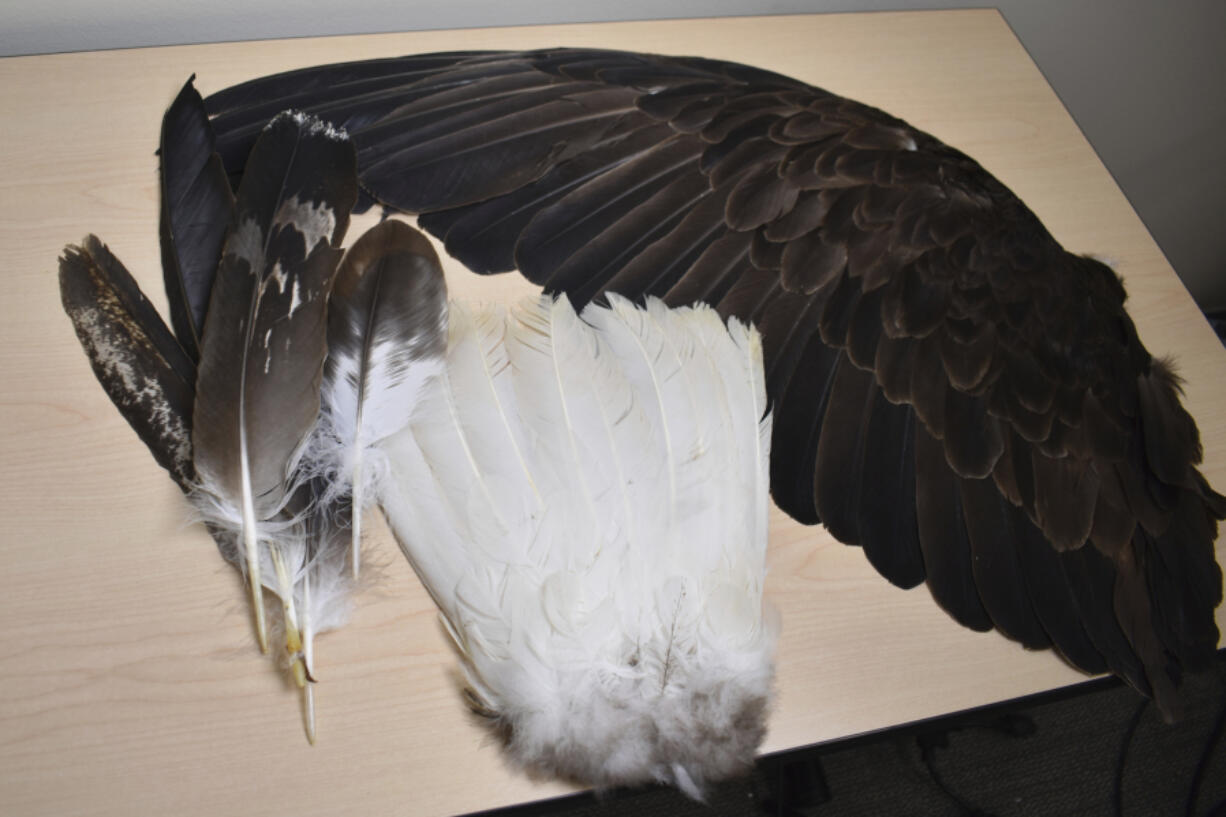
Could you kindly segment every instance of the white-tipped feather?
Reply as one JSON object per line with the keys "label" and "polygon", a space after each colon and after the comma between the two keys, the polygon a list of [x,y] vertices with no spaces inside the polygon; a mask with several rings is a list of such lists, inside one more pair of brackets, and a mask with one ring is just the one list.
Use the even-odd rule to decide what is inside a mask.
{"label": "white-tipped feather", "polygon": [[699,797],[706,782],[747,770],[763,732],[771,684],[775,626],[763,610],[767,490],[765,479],[769,429],[757,333],[737,324],[727,330],[712,309],[670,310],[654,301],[644,311],[614,297],[609,308],[589,306],[580,320],[567,301],[545,297],[506,316],[488,312],[472,317],[453,304],[445,375],[427,385],[409,426],[383,443],[391,471],[379,498],[402,548],[437,603],[464,667],[473,698],[522,766],[601,786],[660,779]]}

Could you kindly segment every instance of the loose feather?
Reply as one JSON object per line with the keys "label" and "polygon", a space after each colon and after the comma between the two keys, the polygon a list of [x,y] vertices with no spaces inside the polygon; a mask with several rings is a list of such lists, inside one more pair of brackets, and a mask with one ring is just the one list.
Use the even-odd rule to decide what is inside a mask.
{"label": "loose feather", "polygon": [[362,512],[378,492],[376,482],[387,470],[377,443],[406,425],[423,382],[440,372],[446,341],[446,288],[438,258],[426,237],[401,221],[388,220],[369,230],[345,252],[328,303],[328,354],[324,371],[320,426],[305,457],[307,470],[327,476],[325,503],[349,492],[352,498],[351,563],[355,580],[359,572]]}
{"label": "loose feather", "polygon": [[746,770],[763,733],[772,672],[775,624],[763,611],[769,419],[758,334],[735,321],[727,328],[710,308],[669,310],[656,300],[641,309],[614,297],[609,307],[589,306],[579,318],[565,299],[543,298],[508,315],[452,308],[445,373],[426,384],[409,426],[383,443],[392,470],[380,499],[401,547],[437,603],[468,678],[470,701],[502,739],[515,763],[598,787],[655,780],[669,782],[697,798],[707,782]]}
{"label": "loose feather", "polygon": [[205,315],[227,230],[233,217],[234,199],[224,167],[214,147],[215,140],[202,99],[189,80],[163,116],[160,149],[160,201],[159,232],[163,273],[173,327],[181,345],[193,361],[198,360]]}
{"label": "loose feather", "polygon": [[124,266],[95,235],[87,235],[78,247],[69,244],[60,260],[59,278],[62,304],[91,363],[95,376],[125,419],[180,488],[188,493],[196,480],[192,458],[191,427],[196,369]]}
{"label": "loose feather", "polygon": [[[274,589],[286,605],[293,604],[288,582],[292,565],[283,564],[287,538],[295,536],[296,524],[272,521],[286,506],[296,459],[318,415],[320,382],[326,346],[324,326],[326,299],[340,255],[339,246],[356,196],[353,148],[346,135],[305,116],[285,114],[272,121],[254,148],[237,195],[235,214],[212,291],[202,347],[193,415],[194,464],[200,480],[193,499],[206,521],[233,532],[241,540],[261,647],[267,650],[261,591],[266,562],[274,562]],[[293,611],[287,606],[287,619],[292,625]]]}

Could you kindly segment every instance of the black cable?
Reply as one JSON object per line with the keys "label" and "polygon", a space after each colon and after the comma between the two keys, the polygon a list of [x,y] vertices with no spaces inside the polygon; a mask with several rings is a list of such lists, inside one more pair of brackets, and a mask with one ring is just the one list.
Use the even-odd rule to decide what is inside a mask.
{"label": "black cable", "polygon": [[1226,729],[1226,704],[1220,710],[1194,773],[1185,808],[1185,814],[1192,817],[1208,767],[1211,758]]}
{"label": "black cable", "polygon": [[1135,736],[1142,717],[1150,705],[1150,701],[1146,699],[1139,704],[1131,717],[1120,747],[1115,776],[1113,796],[1114,809],[1116,817],[1123,817],[1122,793],[1124,772],[1129,748]]}
{"label": "black cable", "polygon": [[947,785],[937,770],[935,764],[935,748],[948,748],[950,732],[978,729],[997,733],[1011,738],[1025,738],[1034,734],[1036,730],[1035,722],[1028,716],[1016,713],[1004,713],[986,722],[977,723],[970,722],[955,726],[949,729],[917,736],[916,740],[921,752],[921,759],[934,783],[946,797],[956,804],[961,811],[963,817],[994,817],[989,813],[963,799]]}
{"label": "black cable", "polygon": [[918,741],[921,752],[921,759],[931,779],[942,793],[950,800],[955,803],[964,815],[975,814],[973,807],[965,801],[956,793],[949,788],[937,770],[934,760],[935,749],[939,746],[948,746],[948,733],[940,733],[936,739],[926,739],[922,736]]}

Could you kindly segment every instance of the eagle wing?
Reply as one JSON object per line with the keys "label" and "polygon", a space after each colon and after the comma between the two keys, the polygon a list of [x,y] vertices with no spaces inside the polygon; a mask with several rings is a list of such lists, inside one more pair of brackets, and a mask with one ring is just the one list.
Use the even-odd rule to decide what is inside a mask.
{"label": "eagle wing", "polygon": [[517,270],[549,291],[567,293],[577,309],[606,293],[659,297],[672,306],[703,301],[760,328],[774,424],[770,485],[777,505],[803,523],[822,522],[841,541],[860,545],[881,575],[904,588],[926,581],[937,602],[968,628],[997,630],[1031,648],[1053,647],[1083,671],[1113,671],[1174,715],[1181,672],[1205,667],[1219,639],[1212,612],[1223,596],[1212,544],[1226,504],[1197,471],[1202,448],[1170,367],[1146,352],[1124,307],[1124,286],[1106,265],[1065,252],[1020,200],[969,157],[882,111],[768,71],[721,61],[593,50],[555,49],[530,52],[463,52],[323,66],[248,82],[206,100],[228,170],[237,175],[262,125],[283,108],[302,108],[347,129],[354,137],[365,201],[414,214],[455,256],[478,274]]}

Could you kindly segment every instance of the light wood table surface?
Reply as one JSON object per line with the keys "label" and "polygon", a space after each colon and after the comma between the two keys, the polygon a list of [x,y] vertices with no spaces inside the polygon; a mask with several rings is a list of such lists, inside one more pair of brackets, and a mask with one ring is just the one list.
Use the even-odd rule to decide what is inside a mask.
{"label": "light wood table surface", "polygon": [[[164,307],[157,244],[156,145],[161,114],[190,73],[205,94],[248,78],[323,62],[441,50],[591,46],[724,58],[772,69],[883,108],[971,154],[1020,195],[1069,250],[1106,254],[1127,279],[1132,313],[1151,352],[1176,355],[1205,445],[1207,477],[1226,487],[1226,355],[1137,216],[1002,18],[994,10],[753,18],[450,31],[83,53],[0,60],[0,613],[0,812],[7,814],[223,815],[448,814],[555,796],[571,790],[559,783],[532,781],[506,768],[496,747],[465,712],[433,607],[381,523],[372,523],[370,551],[382,568],[379,583],[360,592],[350,626],[317,642],[319,745],[304,740],[297,692],[256,648],[239,574],[222,561],[202,526],[187,524],[187,504],[98,387],[60,305],[55,271],[62,246],[94,231],[123,260],[158,306]],[[765,752],[825,741],[1077,682],[1084,677],[1047,652],[1031,653],[997,635],[964,631],[934,605],[927,590],[898,591],[876,575],[860,552],[773,513],[767,594],[782,616],[776,700]],[[447,272],[454,296],[490,300],[531,290],[515,276],[480,280],[456,266]]]}

